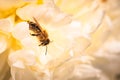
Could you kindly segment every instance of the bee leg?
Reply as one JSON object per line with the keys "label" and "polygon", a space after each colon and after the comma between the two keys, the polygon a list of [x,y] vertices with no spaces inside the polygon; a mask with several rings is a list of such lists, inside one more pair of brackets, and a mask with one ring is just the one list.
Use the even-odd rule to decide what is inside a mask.
{"label": "bee leg", "polygon": [[[44,47],[46,47],[45,54],[46,56],[47,54],[47,46]],[[38,45],[41,46],[42,46],[42,44]]]}
{"label": "bee leg", "polygon": [[39,45],[39,46],[43,46],[43,43],[42,43],[40,44]]}
{"label": "bee leg", "polygon": [[47,55],[47,45],[46,48],[45,55]]}
{"label": "bee leg", "polygon": [[35,36],[39,36],[41,34],[31,34],[29,35]]}
{"label": "bee leg", "polygon": [[39,46],[42,46],[42,44],[39,44]]}

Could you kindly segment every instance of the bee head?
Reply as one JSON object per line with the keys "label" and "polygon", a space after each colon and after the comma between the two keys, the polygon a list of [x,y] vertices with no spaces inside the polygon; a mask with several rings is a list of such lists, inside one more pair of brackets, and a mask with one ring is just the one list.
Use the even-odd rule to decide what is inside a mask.
{"label": "bee head", "polygon": [[48,39],[44,40],[42,40],[40,45],[38,46],[44,46],[49,44],[50,42],[50,40]]}

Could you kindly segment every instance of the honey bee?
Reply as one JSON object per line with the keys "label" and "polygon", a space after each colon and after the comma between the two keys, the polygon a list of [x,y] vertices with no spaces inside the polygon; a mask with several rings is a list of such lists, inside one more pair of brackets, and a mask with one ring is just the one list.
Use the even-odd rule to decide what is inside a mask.
{"label": "honey bee", "polygon": [[29,21],[26,22],[29,24],[29,30],[30,30],[34,32],[34,34],[29,33],[33,36],[36,36],[40,42],[39,46],[46,46],[46,50],[45,54],[47,54],[47,46],[50,42],[50,39],[48,37],[48,33],[46,32],[47,31],[43,29],[35,18],[33,16],[33,18],[35,22]]}

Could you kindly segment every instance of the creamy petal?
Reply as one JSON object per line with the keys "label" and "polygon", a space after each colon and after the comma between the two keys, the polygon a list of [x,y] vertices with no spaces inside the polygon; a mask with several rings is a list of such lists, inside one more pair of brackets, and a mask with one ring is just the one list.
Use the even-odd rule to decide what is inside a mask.
{"label": "creamy petal", "polygon": [[11,72],[12,78],[10,79],[15,80],[27,80],[25,79],[33,80],[37,80],[35,75],[33,75],[33,74],[30,70],[25,68],[26,69],[15,68],[17,67],[11,67]]}
{"label": "creamy petal", "polygon": [[8,47],[8,44],[6,39],[4,38],[0,38],[0,54],[5,51]]}
{"label": "creamy petal", "polygon": [[87,64],[82,64],[81,60],[80,62],[80,56],[79,59],[72,59],[64,63],[55,69],[53,79],[56,80],[66,80],[70,79],[79,80],[84,80],[82,79],[87,80],[92,80],[90,79],[101,80],[99,79],[103,80],[101,79],[108,80],[103,78],[107,77],[105,76],[100,75],[102,74],[101,71]]}
{"label": "creamy petal", "polygon": [[29,24],[26,23],[28,22],[20,22],[22,23],[18,23],[15,27],[12,32],[12,34],[16,39],[21,40],[22,40],[30,35],[29,32]]}
{"label": "creamy petal", "polygon": [[[0,54],[0,74],[1,72],[0,79],[2,80],[6,80],[7,79],[8,80],[10,77],[11,76],[10,71],[10,66],[8,64],[8,56],[9,50],[5,50],[7,51],[2,52],[2,54]],[[0,49],[2,49],[1,47]],[[1,37],[0,36],[0,38],[1,38]]]}
{"label": "creamy petal", "polygon": [[[12,35],[22,43],[24,49],[31,49],[27,51],[26,50],[18,51],[15,52],[16,54],[11,53],[10,60],[10,65],[12,65],[11,70],[12,68],[12,75],[15,79],[20,80],[26,80],[26,76],[30,76],[32,72],[32,77],[28,77],[27,79],[31,78],[32,79],[36,78],[37,80],[41,79],[43,80],[47,80],[51,79],[52,74],[51,74],[53,71],[53,79],[58,80],[66,80],[70,79],[79,80],[108,80],[111,78],[115,77],[117,75],[119,78],[119,61],[119,40],[114,42],[108,40],[109,38],[113,38],[113,36],[112,31],[118,40],[118,36],[119,32],[119,12],[118,10],[112,13],[111,9],[117,8],[118,4],[113,5],[112,0],[107,1],[109,0],[106,0],[105,5],[105,16],[104,13],[103,8],[101,4],[99,1],[87,0],[89,1],[81,0],[75,0],[77,1],[71,0],[63,0],[59,1],[58,5],[60,5],[61,10],[54,4],[53,0],[44,0],[45,4],[41,5],[29,5],[22,8],[17,9],[17,16],[18,16],[23,20],[28,20],[33,21],[32,17],[35,17],[43,28],[44,29],[48,32],[50,41],[51,41],[49,45],[47,45],[47,55],[44,54],[44,49],[41,53],[43,46],[38,47],[39,42],[38,44],[37,40],[30,36],[29,31],[28,24],[24,23],[21,23],[17,25],[13,31]],[[38,64],[35,56],[25,53],[29,53],[29,52],[34,54],[37,55]],[[21,74],[25,75],[21,73],[26,73],[26,75],[22,77],[16,76]],[[95,58],[92,58],[85,55],[89,55]],[[74,56],[83,56],[78,58]],[[66,6],[66,2],[68,2],[67,5],[69,6]],[[63,13],[65,12],[69,13],[69,14]],[[97,49],[100,49],[96,53]],[[109,3],[109,1],[110,1],[110,4],[106,4]],[[88,49],[88,52],[85,50]],[[72,14],[72,16],[68,15]],[[90,54],[88,53],[92,53],[92,55]],[[16,67],[18,68],[20,69],[16,69]],[[90,34],[93,33],[92,35]],[[12,57],[15,56],[17,57]],[[75,59],[70,59],[73,58]],[[31,72],[30,74],[28,73]]]}
{"label": "creamy petal", "polygon": [[119,75],[120,71],[119,72],[120,61],[120,57],[119,59],[120,55],[119,52],[120,54],[120,48],[119,50],[120,46],[120,41],[113,39],[109,38],[111,39],[108,39],[94,55],[96,59],[95,60],[93,63],[96,67],[102,70],[104,70],[102,71],[106,73],[104,74],[107,74],[109,78],[113,79],[117,79],[118,77],[117,76]]}
{"label": "creamy petal", "polygon": [[[15,52],[12,52],[9,56],[9,62],[10,66],[13,66],[19,68],[23,68],[26,66],[34,65],[36,63],[36,59],[34,51],[30,50],[19,50]],[[24,67],[23,67],[23,66],[24,66]]]}
{"label": "creamy petal", "polygon": [[[64,13],[60,11],[58,7],[56,7],[54,3],[49,4],[49,0],[48,3],[46,0],[46,3],[42,5],[29,5],[19,9],[17,9],[17,12],[16,12],[18,16],[24,20],[32,20],[32,17],[35,17],[39,22],[40,20],[40,23],[45,25],[49,24],[50,26],[50,24],[56,26],[56,27],[59,26],[69,23],[71,20],[71,16]],[[36,11],[35,12],[35,13],[32,12]]]}
{"label": "creamy petal", "polygon": [[10,32],[12,31],[14,22],[13,23],[13,18],[12,17],[8,17],[10,18],[0,19],[0,29],[1,31]]}

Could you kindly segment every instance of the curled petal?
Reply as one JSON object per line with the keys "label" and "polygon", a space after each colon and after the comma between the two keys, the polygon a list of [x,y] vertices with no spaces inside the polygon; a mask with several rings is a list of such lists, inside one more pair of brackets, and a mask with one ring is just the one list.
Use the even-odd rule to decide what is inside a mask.
{"label": "curled petal", "polygon": [[103,11],[99,9],[98,10],[91,14],[91,16],[89,15],[91,18],[87,17],[89,18],[85,18],[87,19],[85,22],[84,27],[86,28],[83,29],[83,33],[88,34],[95,32],[99,27],[101,24],[103,20],[104,16],[104,11]]}
{"label": "curled petal", "polygon": [[0,30],[3,31],[7,32],[11,32],[13,28],[13,18],[8,18],[4,19],[0,19]]}
{"label": "curled petal", "polygon": [[[26,23],[28,22],[20,22],[22,23],[18,23],[15,27],[12,32],[12,34],[15,38],[19,40],[23,40],[25,38],[29,36],[29,24]],[[23,37],[23,35],[24,35],[24,36]]]}
{"label": "curled petal", "polygon": [[105,44],[101,46],[97,52],[95,52],[94,57],[96,58],[94,62],[93,61],[94,66],[98,68],[104,70],[102,71],[109,75],[113,75],[112,76],[108,76],[112,79],[118,78],[119,73],[120,73],[119,69],[120,63],[120,57],[119,59],[120,55],[120,41],[113,39],[109,39],[104,43]]}
{"label": "curled petal", "polygon": [[32,38],[30,34],[29,28],[29,24],[26,22],[20,22],[22,23],[18,23],[15,27],[12,32],[12,34],[15,38],[21,42],[24,47],[31,47],[31,45],[36,45],[34,46],[39,45],[39,43],[33,39]]}
{"label": "curled petal", "polygon": [[8,44],[6,39],[4,38],[0,38],[0,54],[5,51],[8,47]]}
{"label": "curled petal", "polygon": [[[90,80],[95,78],[97,80],[101,80],[107,77],[100,74],[102,74],[101,71],[87,64],[82,64],[80,60],[80,56],[79,59],[72,59],[64,63],[55,69],[54,73],[53,74],[53,79],[56,80],[66,80],[70,79],[74,80],[72,79],[77,80],[84,80],[82,79],[86,80]],[[105,80],[107,80],[106,78]]]}
{"label": "curled petal", "polygon": [[35,54],[33,51],[29,50],[19,50],[15,52],[14,52],[9,55],[9,62],[10,66],[12,66],[20,68],[24,68],[26,66],[34,65],[36,63],[36,59]]}
{"label": "curled petal", "polygon": [[[17,12],[16,12],[19,17],[24,20],[32,20],[32,17],[35,17],[41,24],[45,25],[49,24],[50,26],[50,24],[57,27],[58,26],[59,26],[69,23],[71,20],[71,16],[64,13],[60,11],[58,7],[56,6],[55,5],[55,4],[50,1],[50,5],[48,0],[47,2],[46,0],[46,3],[42,5],[29,5],[19,9],[17,9]],[[34,13],[32,12],[37,11]],[[32,13],[34,14],[29,14]]]}

